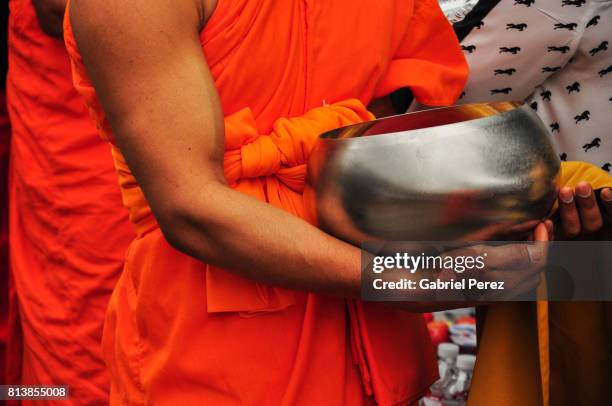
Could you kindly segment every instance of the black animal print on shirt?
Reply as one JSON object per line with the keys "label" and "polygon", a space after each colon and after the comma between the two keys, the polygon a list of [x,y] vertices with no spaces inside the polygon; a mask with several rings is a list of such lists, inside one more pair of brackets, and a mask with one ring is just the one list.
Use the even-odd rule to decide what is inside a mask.
{"label": "black animal print on shirt", "polygon": [[574,82],[573,84],[566,86],[566,90],[568,90],[568,94],[570,94],[573,92],[580,92],[580,85],[578,82]]}
{"label": "black animal print on shirt", "polygon": [[507,24],[506,25],[506,30],[510,30],[512,29],[517,30],[522,32],[523,31],[528,28],[528,25],[525,23],[509,23]]}
{"label": "black animal print on shirt", "polygon": [[586,25],[586,28],[593,27],[591,26],[595,26],[599,23],[600,17],[599,15],[595,15]]}
{"label": "black animal print on shirt", "polygon": [[494,75],[512,75],[517,72],[515,68],[509,68],[507,69],[495,69],[494,71]]}
{"label": "black animal print on shirt", "polygon": [[590,149],[595,148],[599,148],[601,144],[601,139],[597,137],[598,138],[594,138],[590,143],[584,144],[582,148],[583,148],[585,152],[588,152]]}
{"label": "black animal print on shirt", "polygon": [[549,46],[548,48],[548,52],[560,52],[564,54],[568,52],[570,49],[570,47],[568,46]]}
{"label": "black animal print on shirt", "polygon": [[536,0],[515,0],[514,6],[515,5],[523,5],[527,7],[529,7],[536,2],[534,1]]}
{"label": "black animal print on shirt", "polygon": [[577,27],[577,23],[566,23],[568,24],[561,23],[558,23],[554,24],[554,30],[561,29],[565,29],[570,31],[574,31]]}
{"label": "black animal print on shirt", "polygon": [[504,88],[500,89],[493,89],[490,91],[491,95],[502,94],[509,94],[512,92],[512,88]]}
{"label": "black animal print on shirt", "polygon": [[591,56],[595,56],[597,53],[602,52],[608,50],[608,41],[602,41],[598,46],[590,50],[589,53]]}
{"label": "black animal print on shirt", "polygon": [[515,55],[522,50],[521,49],[520,47],[500,47],[499,49],[499,53],[510,53]]}
{"label": "black animal print on shirt", "polygon": [[586,0],[562,0],[562,7],[567,6],[571,6],[580,7],[585,4]]}
{"label": "black animal print on shirt", "polygon": [[580,114],[575,116],[574,119],[576,124],[578,124],[580,122],[585,120],[588,121],[590,120],[590,111],[586,110]]}

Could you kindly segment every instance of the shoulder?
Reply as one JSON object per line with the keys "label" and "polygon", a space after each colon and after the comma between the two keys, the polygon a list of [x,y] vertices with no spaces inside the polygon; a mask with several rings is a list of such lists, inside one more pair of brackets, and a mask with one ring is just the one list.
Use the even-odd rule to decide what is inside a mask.
{"label": "shoulder", "polygon": [[71,22],[76,31],[109,32],[113,34],[120,34],[135,30],[161,31],[172,27],[172,23],[179,29],[189,28],[199,28],[204,25],[207,17],[214,10],[213,6],[217,0],[132,0],[128,2],[120,0],[69,0],[69,13]]}

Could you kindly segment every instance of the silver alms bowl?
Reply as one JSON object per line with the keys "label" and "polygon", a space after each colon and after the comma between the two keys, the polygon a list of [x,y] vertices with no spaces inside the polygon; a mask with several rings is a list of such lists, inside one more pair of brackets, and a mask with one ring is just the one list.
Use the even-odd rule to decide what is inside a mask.
{"label": "silver alms bowl", "polygon": [[493,103],[457,106],[395,116],[342,128],[322,134],[311,155],[305,197],[310,216],[323,229],[337,237],[356,244],[375,240],[404,241],[426,241],[483,240],[520,238],[550,213],[558,191],[560,162],[549,141],[546,129],[536,114],[527,106],[516,103]]}

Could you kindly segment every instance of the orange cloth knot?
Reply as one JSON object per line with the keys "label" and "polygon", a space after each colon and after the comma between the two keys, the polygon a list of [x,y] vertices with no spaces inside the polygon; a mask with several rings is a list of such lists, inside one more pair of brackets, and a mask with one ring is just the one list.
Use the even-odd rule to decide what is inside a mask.
{"label": "orange cloth knot", "polygon": [[260,134],[253,113],[249,108],[245,108],[225,117],[225,143],[224,168],[226,179],[233,188],[242,180],[269,177],[281,183],[291,191],[302,193],[306,176],[307,161],[319,135],[332,129],[374,118],[358,99],[350,99],[333,104],[317,107],[298,117],[282,118],[274,123],[269,134]]}
{"label": "orange cloth knot", "polygon": [[269,136],[261,136],[255,140],[241,147],[240,152],[242,163],[242,178],[253,178],[263,176],[269,176],[278,172],[281,166],[281,155],[280,151]]}

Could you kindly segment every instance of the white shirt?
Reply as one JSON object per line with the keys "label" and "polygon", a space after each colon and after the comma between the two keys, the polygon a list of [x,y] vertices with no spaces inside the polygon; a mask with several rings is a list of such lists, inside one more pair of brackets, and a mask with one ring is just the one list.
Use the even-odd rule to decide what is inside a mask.
{"label": "white shirt", "polygon": [[[500,0],[485,17],[472,23],[481,27],[472,29],[461,43],[470,67],[470,74],[461,103],[510,100],[525,100],[534,108],[549,130],[551,139],[562,160],[577,160],[590,162],[609,171],[612,160],[612,48],[612,0]],[[469,13],[465,22],[471,23]],[[483,4],[491,0],[479,0]]]}

